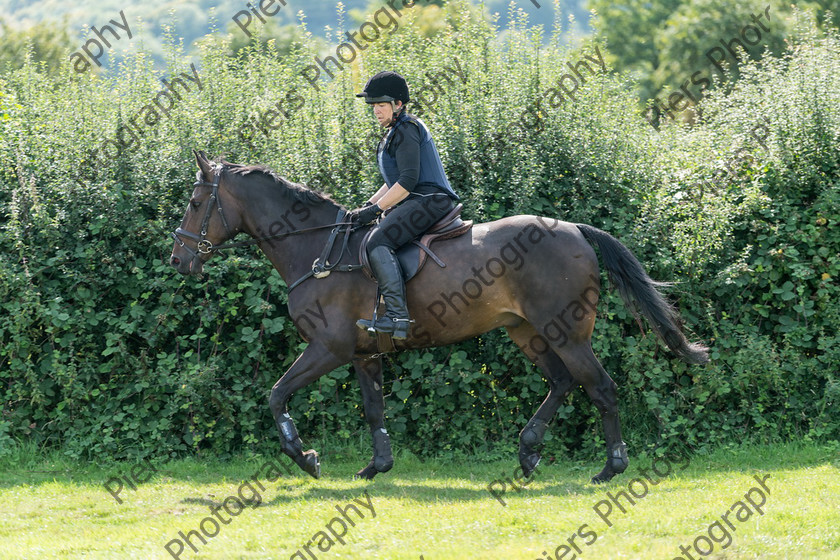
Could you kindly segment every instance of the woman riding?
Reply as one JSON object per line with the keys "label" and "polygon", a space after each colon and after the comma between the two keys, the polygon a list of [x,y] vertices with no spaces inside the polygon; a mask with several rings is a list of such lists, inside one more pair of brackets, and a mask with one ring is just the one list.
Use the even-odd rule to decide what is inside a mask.
{"label": "woman riding", "polygon": [[361,224],[373,222],[385,211],[391,209],[374,227],[367,246],[368,258],[386,305],[386,314],[375,321],[361,319],[356,324],[361,328],[389,334],[395,339],[407,339],[411,320],[408,314],[402,270],[394,252],[399,248],[417,238],[454,208],[454,201],[460,200],[450,185],[431,135],[423,122],[406,112],[405,104],[409,101],[409,90],[405,79],[395,72],[385,71],[370,77],[362,93],[356,94],[374,107],[373,111],[380,125],[388,129],[377,148],[377,159],[380,172],[385,182],[363,207],[353,210],[349,217]]}

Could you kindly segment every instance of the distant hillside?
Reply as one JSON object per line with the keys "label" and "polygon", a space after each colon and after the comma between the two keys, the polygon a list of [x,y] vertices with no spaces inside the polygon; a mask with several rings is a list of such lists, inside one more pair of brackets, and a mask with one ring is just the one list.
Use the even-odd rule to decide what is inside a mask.
{"label": "distant hillside", "polygon": [[[165,38],[165,28],[171,28],[171,36],[180,39],[188,51],[195,40],[216,29],[227,30],[234,23],[232,17],[248,8],[245,0],[151,0],[127,4],[121,0],[78,0],[70,3],[65,0],[0,0],[0,19],[16,28],[25,28],[42,21],[51,21],[58,25],[66,25],[81,46],[89,28],[106,26],[111,19],[121,22],[120,11],[122,11],[130,28],[135,45],[142,41],[144,48],[161,60]],[[275,15],[267,20],[280,25],[298,24],[302,15],[309,31],[316,35],[325,35],[325,27],[338,28],[338,1],[326,1],[286,0],[285,6],[276,0],[267,6],[268,12],[280,7]],[[519,0],[516,5],[528,14],[530,25],[542,25],[547,32],[552,29],[555,16],[553,0]],[[560,7],[563,30],[569,30],[568,15],[575,15],[577,30],[588,29],[588,16],[584,7],[585,0],[561,0]],[[490,13],[499,13],[498,24],[502,30],[508,26],[510,0],[486,0],[484,4]],[[342,0],[345,29],[354,27],[353,20],[346,14],[356,9],[369,13],[370,0]],[[252,16],[251,29],[260,24],[257,16]],[[116,44],[115,48],[119,52],[128,46]],[[240,20],[247,23],[247,14],[242,14]],[[399,8],[404,0],[395,0],[395,5]],[[107,54],[101,60],[107,66]],[[260,2],[252,1],[256,7]],[[417,2],[423,6],[423,0]]]}

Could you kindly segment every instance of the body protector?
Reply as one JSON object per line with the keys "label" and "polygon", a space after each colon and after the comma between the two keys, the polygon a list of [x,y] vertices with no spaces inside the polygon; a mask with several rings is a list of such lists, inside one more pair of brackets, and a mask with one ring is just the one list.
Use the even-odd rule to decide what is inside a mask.
{"label": "body protector", "polygon": [[428,129],[422,121],[403,112],[397,119],[380,143],[377,152],[377,160],[381,174],[389,189],[400,178],[396,158],[389,154],[388,147],[395,137],[399,136],[401,126],[418,126],[420,133],[420,152],[419,175],[417,185],[433,185],[455,200],[461,200],[452,188],[447,178],[437,149]]}

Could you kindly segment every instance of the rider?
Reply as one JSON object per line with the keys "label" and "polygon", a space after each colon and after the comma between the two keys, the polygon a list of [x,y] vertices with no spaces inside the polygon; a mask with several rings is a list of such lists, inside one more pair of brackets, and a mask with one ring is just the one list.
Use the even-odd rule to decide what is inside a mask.
{"label": "rider", "polygon": [[374,227],[367,245],[368,258],[386,305],[386,314],[375,321],[359,320],[356,325],[364,329],[371,327],[379,332],[391,334],[394,339],[407,339],[410,322],[401,268],[394,251],[418,237],[452,209],[459,198],[449,184],[437,150],[428,129],[423,122],[406,112],[405,104],[409,101],[409,87],[402,76],[391,71],[379,72],[369,79],[363,92],[356,95],[373,106],[373,112],[380,125],[387,128],[377,150],[377,159],[380,172],[385,182],[364,206],[350,212],[351,218],[363,225],[374,221],[385,211],[391,209]]}

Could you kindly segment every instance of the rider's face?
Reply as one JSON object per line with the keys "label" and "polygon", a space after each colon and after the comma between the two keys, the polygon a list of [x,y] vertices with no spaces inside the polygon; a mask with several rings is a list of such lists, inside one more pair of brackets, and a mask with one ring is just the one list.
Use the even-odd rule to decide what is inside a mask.
{"label": "rider's face", "polygon": [[394,102],[394,106],[389,102],[373,103],[373,112],[380,125],[384,127],[390,124],[395,110],[398,111],[403,106],[401,101]]}

